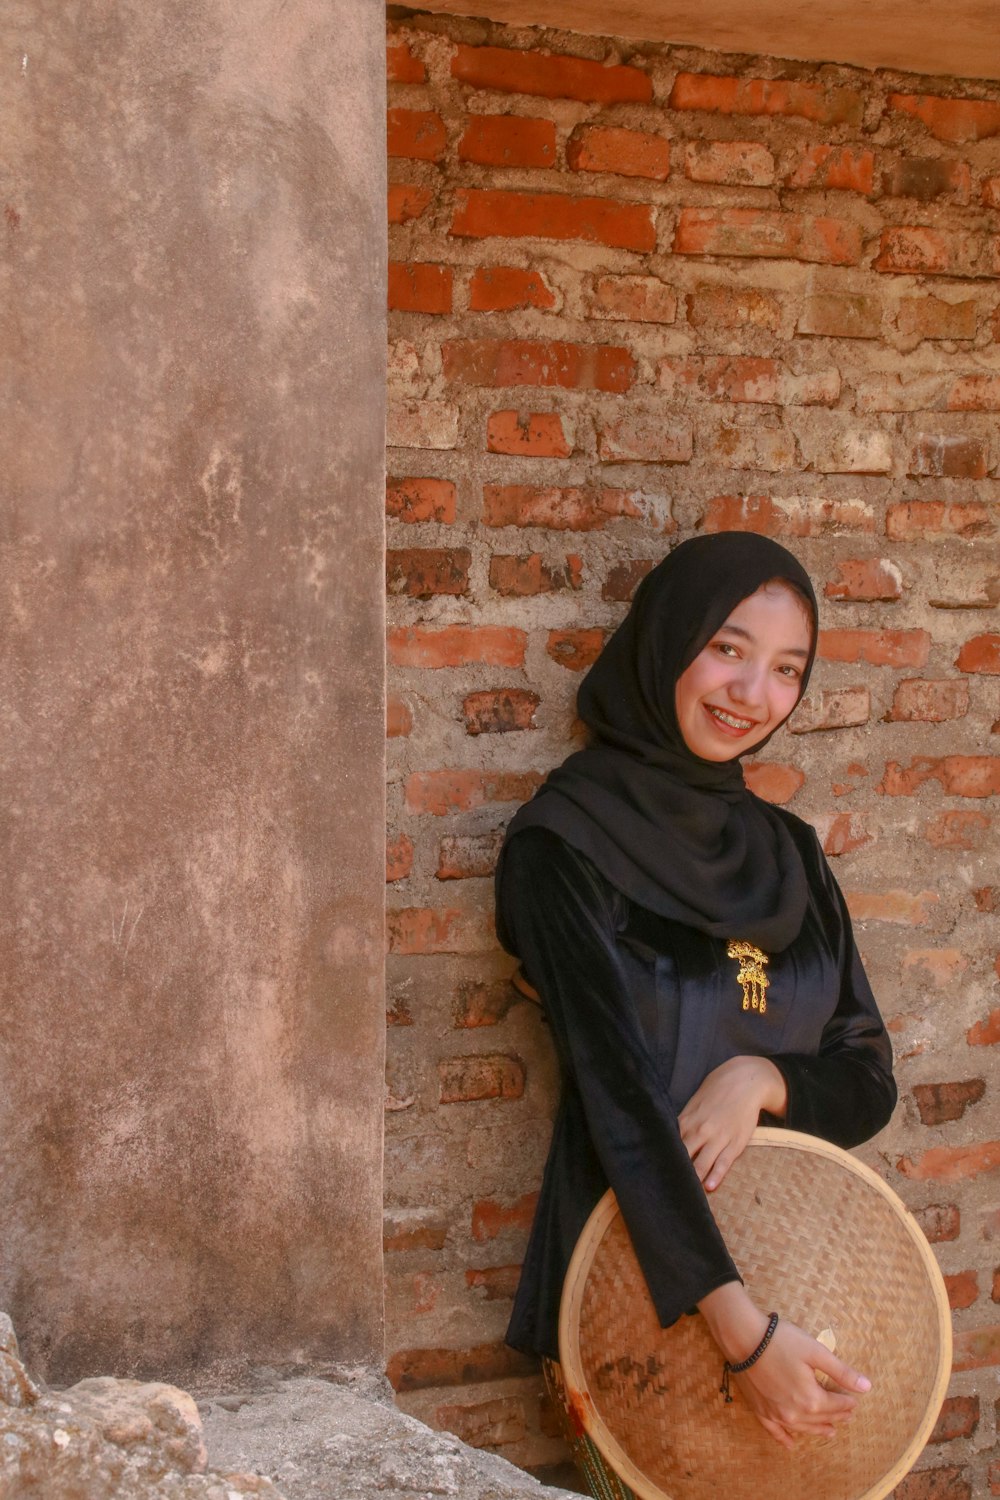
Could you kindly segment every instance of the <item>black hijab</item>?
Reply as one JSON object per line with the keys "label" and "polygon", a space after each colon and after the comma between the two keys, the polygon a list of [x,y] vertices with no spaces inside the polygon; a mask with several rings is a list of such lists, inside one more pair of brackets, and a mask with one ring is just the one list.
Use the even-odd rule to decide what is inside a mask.
{"label": "black hijab", "polygon": [[714,937],[753,941],[767,952],[782,951],[798,935],[807,905],[806,877],[800,854],[779,812],[746,789],[738,756],[726,762],[708,762],[687,749],[675,715],[675,683],[739,603],[772,579],[786,581],[805,599],[814,627],[798,698],[804,693],[815,655],[817,607],[810,579],[796,559],[780,545],[756,534],[729,532],[694,538],[675,548],[639,585],[631,609],[580,686],[577,711],[593,736],[588,747],[569,756],[511,821],[506,841],[532,825],[550,829],[588,857],[617,889],[642,906]]}

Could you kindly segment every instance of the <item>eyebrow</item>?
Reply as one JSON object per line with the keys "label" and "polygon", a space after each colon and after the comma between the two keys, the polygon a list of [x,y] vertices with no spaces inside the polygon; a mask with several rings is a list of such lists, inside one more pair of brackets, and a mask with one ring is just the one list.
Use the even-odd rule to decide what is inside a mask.
{"label": "eyebrow", "polygon": [[[756,639],[751,632],[745,628],[727,621],[719,629],[718,633],[725,631],[756,645]],[[807,649],[792,647],[780,648],[779,654],[790,655],[806,659],[810,654]]]}

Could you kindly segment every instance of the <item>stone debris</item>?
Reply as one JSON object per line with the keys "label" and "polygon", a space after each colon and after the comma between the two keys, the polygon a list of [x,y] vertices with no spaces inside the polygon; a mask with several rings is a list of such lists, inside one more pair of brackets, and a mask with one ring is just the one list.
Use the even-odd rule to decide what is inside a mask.
{"label": "stone debris", "polygon": [[253,1371],[243,1389],[195,1398],[174,1386],[107,1377],[84,1380],[64,1391],[40,1391],[23,1367],[10,1318],[0,1312],[0,1497],[4,1500],[239,1500],[251,1496],[275,1500],[450,1500],[574,1500],[570,1493],[546,1487],[498,1456],[472,1449],[450,1434],[436,1432],[394,1408],[389,1383],[369,1370],[337,1369],[285,1379],[271,1368]]}

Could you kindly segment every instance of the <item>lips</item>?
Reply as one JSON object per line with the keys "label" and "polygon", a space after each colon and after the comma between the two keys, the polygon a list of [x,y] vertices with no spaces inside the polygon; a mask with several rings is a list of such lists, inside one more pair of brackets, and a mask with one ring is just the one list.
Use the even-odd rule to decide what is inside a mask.
{"label": "lips", "polygon": [[744,734],[756,727],[756,721],[739,717],[714,706],[706,705],[707,711],[717,725],[723,729],[736,734]]}

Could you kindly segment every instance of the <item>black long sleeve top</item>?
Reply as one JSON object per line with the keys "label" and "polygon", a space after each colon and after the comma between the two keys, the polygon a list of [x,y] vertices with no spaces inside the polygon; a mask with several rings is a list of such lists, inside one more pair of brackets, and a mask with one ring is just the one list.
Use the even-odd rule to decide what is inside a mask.
{"label": "black long sleeve top", "polygon": [[887,1123],[897,1098],[891,1070],[891,1047],[854,943],[846,905],[810,826],[780,809],[801,851],[808,877],[809,903],[802,929],[790,947],[769,957],[765,1012],[744,1008],[737,960],[727,955],[727,944],[639,907],[610,885],[589,859],[548,829],[528,828],[512,839],[505,853],[498,890],[498,931],[540,994],[562,1067],[563,1092],[507,1340],[515,1347],[558,1359],[558,1303],[569,1259],[590,1212],[609,1185],[614,1188],[660,1321],[666,1327],[714,1288],[739,1278],[679,1133],[678,1114],[706,1076],[730,1056],[767,1055],[788,1084],[785,1125],[849,1147],[868,1139]]}

